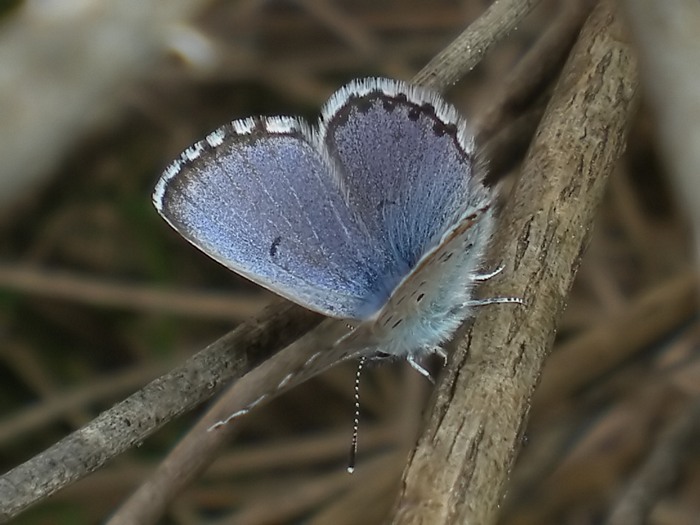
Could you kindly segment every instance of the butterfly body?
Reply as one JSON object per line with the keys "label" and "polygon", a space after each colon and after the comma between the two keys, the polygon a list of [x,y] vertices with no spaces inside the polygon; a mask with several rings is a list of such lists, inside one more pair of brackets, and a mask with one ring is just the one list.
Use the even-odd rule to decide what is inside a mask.
{"label": "butterfly body", "polygon": [[435,93],[406,83],[384,79],[366,79],[353,82],[335,93],[324,107],[319,123],[315,128],[298,119],[286,117],[246,119],[226,124],[184,152],[165,172],[156,186],[153,201],[160,214],[186,239],[225,266],[283,296],[323,314],[351,320],[357,328],[349,337],[370,351],[411,358],[421,357],[448,338],[469,313],[472,290],[493,228],[492,193],[476,170],[473,140],[464,119]]}
{"label": "butterfly body", "polygon": [[453,229],[447,232],[442,242],[422,258],[416,267],[397,287],[386,304],[370,321],[372,344],[383,353],[394,356],[418,359],[434,351],[451,336],[471,312],[470,302],[474,286],[478,279],[478,271],[493,225],[492,210],[486,205],[479,209],[469,209]]}

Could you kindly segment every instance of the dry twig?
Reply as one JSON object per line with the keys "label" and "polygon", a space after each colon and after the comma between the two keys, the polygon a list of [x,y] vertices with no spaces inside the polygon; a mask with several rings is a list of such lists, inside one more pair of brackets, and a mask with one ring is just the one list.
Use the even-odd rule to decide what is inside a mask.
{"label": "dry twig", "polygon": [[[630,49],[621,32],[611,2],[601,1],[587,22],[560,79],[525,163],[509,209],[505,211],[502,224],[505,234],[497,240],[502,260],[511,271],[498,280],[499,289],[520,291],[528,307],[521,309],[494,308],[480,315],[452,358],[450,369],[439,388],[426,429],[408,465],[394,523],[493,523],[524,431],[532,395],[546,357],[553,343],[557,322],[564,305],[610,172],[622,151],[636,87],[636,72]],[[495,295],[492,282],[481,293]]]}

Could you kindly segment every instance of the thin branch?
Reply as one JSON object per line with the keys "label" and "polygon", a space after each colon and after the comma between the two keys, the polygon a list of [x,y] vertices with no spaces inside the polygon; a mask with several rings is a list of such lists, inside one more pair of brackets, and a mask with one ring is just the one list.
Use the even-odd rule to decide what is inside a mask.
{"label": "thin branch", "polygon": [[700,400],[695,399],[664,432],[653,452],[629,485],[620,499],[615,506],[607,522],[608,525],[641,525],[647,522],[649,512],[658,499],[677,477],[681,469],[683,460],[692,445],[700,436]]}
{"label": "thin branch", "polygon": [[544,33],[507,75],[503,80],[489,108],[482,114],[475,117],[474,128],[478,130],[480,143],[484,141],[518,117],[524,108],[531,108],[534,101],[541,97],[560,70],[569,52],[577,37],[581,27],[595,4],[595,0],[568,0],[561,7],[556,17]]}
{"label": "thin branch", "polygon": [[522,295],[526,302],[526,308],[493,308],[481,313],[453,356],[449,372],[439,386],[428,425],[409,463],[393,523],[493,523],[496,519],[505,484],[514,462],[527,421],[530,400],[545,360],[553,343],[557,322],[563,309],[609,175],[622,150],[637,82],[635,66],[628,43],[618,37],[621,33],[611,1],[603,0],[587,21],[558,84],[523,167],[521,179],[502,219],[502,237],[497,239],[499,257],[510,271],[481,289],[483,295],[499,295],[495,288]]}
{"label": "thin branch", "polygon": [[316,18],[353,48],[356,54],[362,55],[371,58],[372,62],[379,64],[383,71],[390,76],[400,78],[406,78],[412,72],[405,63],[405,59],[400,60],[395,57],[399,55],[389,55],[386,48],[372,33],[365,25],[355,20],[347,14],[335,3],[328,0],[296,0],[310,15]]}
{"label": "thin branch", "polygon": [[446,48],[434,58],[413,78],[413,82],[442,91],[454,84],[476,66],[495,43],[499,42],[512,31],[523,18],[538,4],[540,0],[497,0],[475,21]]}
{"label": "thin branch", "polygon": [[[238,420],[234,420],[214,430],[209,431],[213,425],[235,413],[266,402],[313,376],[335,365],[338,361],[329,361],[330,349],[338,339],[348,331],[344,322],[328,319],[302,337],[238,379],[176,446],[154,472],[109,520],[108,525],[148,524],[156,522],[177,493],[194,479],[207,467],[223,446],[228,445],[238,430]],[[313,369],[307,366],[304,374],[289,373],[303,367],[312,356],[317,356]]]}
{"label": "thin branch", "polygon": [[5,444],[10,441],[18,439],[33,432],[37,432],[42,428],[73,410],[107,400],[112,400],[128,393],[141,386],[149,380],[166,370],[163,363],[152,363],[131,368],[123,372],[104,377],[98,378],[86,385],[67,392],[62,392],[51,398],[32,405],[20,411],[16,414],[5,417],[0,426],[0,444]]}
{"label": "thin branch", "polygon": [[169,373],[153,381],[138,392],[103,413],[87,425],[68,436],[37,456],[18,466],[0,477],[0,522],[5,522],[27,507],[99,468],[115,456],[135,446],[170,420],[208,399],[224,385],[253,368],[277,348],[288,343],[319,322],[320,316],[297,306],[278,301],[264,310],[259,318],[254,318],[212,344]]}
{"label": "thin branch", "polygon": [[700,162],[700,93],[698,86],[700,75],[700,3],[686,0],[667,0],[663,2],[652,0],[625,0],[620,3],[624,8],[640,56],[646,96],[655,113],[661,147],[678,197],[691,221],[696,245],[696,260],[700,258],[700,207],[697,202],[700,191],[700,179],[697,175]]}
{"label": "thin branch", "polygon": [[555,20],[508,74],[501,84],[490,105],[482,114],[476,114],[471,124],[477,133],[477,143],[483,145],[483,158],[488,160],[487,182],[494,184],[521,162],[544,112],[544,107],[551,93],[548,87],[559,72],[584,22],[594,5],[594,0],[569,0],[561,8]]}
{"label": "thin branch", "polygon": [[0,287],[27,295],[35,295],[99,306],[200,317],[211,319],[244,320],[258,313],[268,302],[262,294],[227,294],[190,290],[192,291],[159,290],[152,286],[138,286],[125,283],[108,282],[103,279],[94,278],[77,275],[66,272],[25,266],[13,266],[6,264],[0,264]]}
{"label": "thin branch", "polygon": [[[404,459],[397,453],[384,453],[367,463],[359,474],[359,479],[355,480],[343,470],[337,470],[297,484],[292,488],[287,487],[281,492],[255,502],[223,519],[217,521],[215,525],[222,525],[248,523],[290,523],[309,508],[313,508],[341,493],[350,486],[355,484],[375,486],[387,477],[387,472],[391,473],[395,471],[396,464]],[[322,523],[338,523],[335,521],[326,521]]]}
{"label": "thin branch", "polygon": [[625,309],[581,336],[561,346],[547,361],[542,381],[537,390],[533,404],[536,414],[549,412],[553,407],[568,402],[577,390],[619,365],[654,340],[661,337],[696,313],[698,304],[697,292],[699,279],[695,271],[689,271],[660,284],[638,297]]}

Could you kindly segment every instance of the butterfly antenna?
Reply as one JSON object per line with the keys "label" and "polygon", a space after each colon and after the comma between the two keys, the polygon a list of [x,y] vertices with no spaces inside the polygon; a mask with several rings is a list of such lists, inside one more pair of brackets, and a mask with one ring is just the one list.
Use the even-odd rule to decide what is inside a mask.
{"label": "butterfly antenna", "polygon": [[354,391],[354,409],[353,432],[349,460],[347,468],[348,473],[353,473],[355,469],[357,450],[359,428],[360,408],[360,397],[359,393],[360,389],[360,379],[362,370],[365,364],[366,359],[365,357],[361,357],[358,362],[358,366],[355,378]]}

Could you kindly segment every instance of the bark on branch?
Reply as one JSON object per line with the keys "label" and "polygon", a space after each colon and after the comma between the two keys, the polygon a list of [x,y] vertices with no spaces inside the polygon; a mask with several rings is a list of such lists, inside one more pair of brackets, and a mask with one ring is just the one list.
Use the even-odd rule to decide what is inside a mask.
{"label": "bark on branch", "polygon": [[637,82],[636,66],[612,2],[603,0],[590,16],[567,63],[525,161],[517,187],[503,215],[495,252],[508,270],[480,290],[485,297],[515,292],[525,298],[525,308],[496,307],[481,313],[451,359],[451,368],[439,386],[426,429],[409,462],[393,523],[456,523],[487,524],[495,521],[508,476],[516,456],[527,421],[530,401],[545,359],[553,343],[557,325],[605,188],[606,180],[623,149]]}

